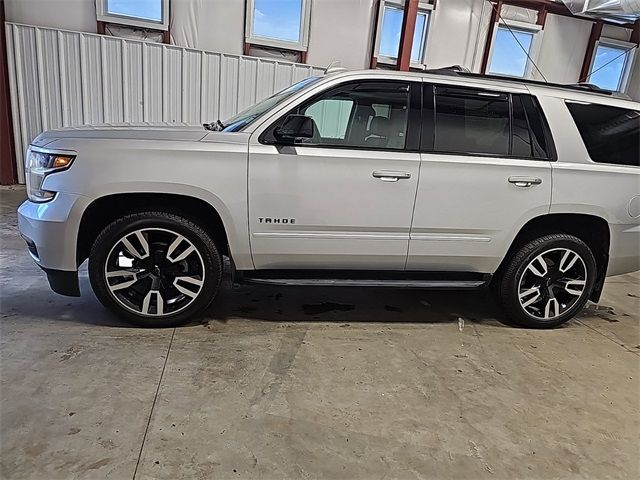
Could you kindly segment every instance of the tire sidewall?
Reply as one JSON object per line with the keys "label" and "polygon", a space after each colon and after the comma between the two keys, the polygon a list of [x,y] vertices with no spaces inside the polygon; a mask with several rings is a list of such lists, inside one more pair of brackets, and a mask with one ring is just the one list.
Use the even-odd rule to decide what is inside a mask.
{"label": "tire sidewall", "polygon": [[[586,244],[577,238],[573,237],[546,241],[532,249],[522,258],[512,278],[507,279],[508,284],[503,287],[503,291],[509,299],[509,310],[517,310],[519,319],[518,323],[533,327],[550,328],[564,323],[570,319],[583,308],[594,286],[597,274],[597,268],[594,256]],[[544,320],[530,314],[521,306],[519,298],[519,286],[523,273],[533,259],[544,252],[559,248],[567,248],[578,254],[584,262],[587,273],[587,280],[582,294],[572,307],[558,317],[550,320]]]}
{"label": "tire sidewall", "polygon": [[[91,250],[88,267],[91,285],[98,299],[106,306],[136,325],[147,327],[171,327],[185,322],[192,316],[206,308],[213,300],[221,283],[222,267],[220,255],[213,241],[200,227],[183,217],[162,212],[142,212],[117,220],[106,227],[98,236]],[[105,265],[107,258],[115,244],[127,234],[145,228],[160,228],[169,230],[184,236],[193,244],[200,254],[204,263],[205,275],[203,286],[196,299],[183,310],[160,318],[151,316],[137,315],[119,302],[108,287],[105,275]]]}

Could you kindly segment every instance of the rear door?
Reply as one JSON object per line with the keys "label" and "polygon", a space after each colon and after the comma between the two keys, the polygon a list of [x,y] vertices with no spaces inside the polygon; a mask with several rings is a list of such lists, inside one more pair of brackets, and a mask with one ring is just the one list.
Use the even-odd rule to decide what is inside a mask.
{"label": "rear door", "polygon": [[253,135],[250,141],[249,164],[249,220],[252,256],[256,268],[402,270],[406,262],[412,213],[417,185],[420,160],[419,148],[420,82],[385,80],[359,80],[332,86],[289,112],[312,117],[316,125],[316,137],[294,145],[281,145],[274,139],[273,132],[286,115],[275,121],[264,132]]}
{"label": "rear door", "polygon": [[551,200],[551,160],[553,156],[549,134],[534,98],[529,95],[478,88],[424,84],[424,96],[421,171],[412,226],[407,266],[407,270],[432,270],[492,273],[498,266],[516,233],[529,219],[549,212]]}

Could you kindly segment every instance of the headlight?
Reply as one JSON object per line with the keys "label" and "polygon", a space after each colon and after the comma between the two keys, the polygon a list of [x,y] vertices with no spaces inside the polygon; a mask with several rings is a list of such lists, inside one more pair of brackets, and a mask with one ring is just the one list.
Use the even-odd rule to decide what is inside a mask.
{"label": "headlight", "polygon": [[27,152],[25,167],[25,174],[28,198],[33,202],[45,202],[51,200],[54,196],[56,192],[47,191],[42,189],[43,183],[47,175],[69,168],[75,157],[74,155],[65,154],[40,151],[30,147]]}

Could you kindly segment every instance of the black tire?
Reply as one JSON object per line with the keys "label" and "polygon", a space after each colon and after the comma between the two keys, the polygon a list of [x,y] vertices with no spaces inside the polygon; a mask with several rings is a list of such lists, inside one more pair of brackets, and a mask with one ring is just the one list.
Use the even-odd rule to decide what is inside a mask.
{"label": "black tire", "polygon": [[[566,322],[582,310],[592,292],[597,274],[596,261],[590,248],[579,238],[566,234],[549,234],[530,241],[516,250],[507,261],[502,275],[497,286],[498,299],[509,319],[516,325],[532,328],[554,328]],[[584,281],[584,287],[580,296],[576,293],[566,294],[569,290],[565,278],[564,289],[558,287],[550,288],[548,282],[554,285],[551,278],[554,274],[559,277],[558,269],[562,270],[562,259],[557,266],[549,263],[549,257],[557,252],[558,258],[568,250],[577,254],[583,263],[576,260],[573,268],[586,270],[586,278],[577,280]],[[547,312],[541,310],[542,305],[547,305],[551,298],[556,298],[555,294],[547,292],[557,292],[569,299],[565,305],[562,300],[556,300],[553,313],[560,313],[546,319]],[[539,285],[534,283],[530,289],[520,283],[531,278],[539,280]],[[539,308],[535,303],[528,307],[522,306],[534,297],[538,298]],[[533,291],[521,303],[520,297],[528,291]],[[539,265],[539,257],[546,262],[539,270],[535,265]],[[537,275],[543,270],[549,273],[541,278]],[[532,262],[536,262],[533,270],[529,267]],[[529,277],[523,278],[526,273]],[[562,309],[564,304],[566,309]]]}
{"label": "black tire", "polygon": [[[144,327],[171,327],[183,324],[207,308],[213,300],[220,286],[222,274],[222,263],[221,256],[212,238],[198,225],[191,220],[176,214],[162,211],[144,211],[130,214],[122,217],[108,225],[97,237],[90,252],[88,268],[90,281],[94,292],[102,304],[132,324]],[[169,262],[171,247],[167,247],[168,242],[147,244],[147,249],[150,253],[144,261],[155,263],[151,258],[158,254],[153,248],[165,248],[166,259],[162,259],[172,269],[188,269],[183,264],[190,262],[201,271],[201,280],[197,286],[198,292],[187,295],[176,293],[182,303],[187,302],[183,308],[174,312],[164,312],[165,302],[161,294],[149,291],[147,297],[154,299],[155,311],[147,315],[143,314],[144,306],[140,311],[134,310],[134,306],[126,306],[123,294],[113,292],[107,276],[108,262],[113,263],[113,255],[123,255],[117,253],[116,245],[122,245],[122,239],[139,231],[143,232],[160,232],[156,235],[166,235],[170,238],[184,237],[185,244],[195,257],[195,261],[189,257],[185,260],[172,259],[173,265]],[[158,279],[155,287],[158,292],[166,288],[176,290],[171,281],[181,274],[173,272],[173,277],[161,275],[160,271],[156,265],[157,277],[150,271],[152,266],[144,273],[145,277],[135,282],[154,282]],[[127,295],[135,296],[136,292],[126,292],[134,287],[123,289]],[[145,255],[143,246],[134,248]],[[143,262],[133,256],[132,262]],[[150,301],[145,298],[147,312]],[[165,307],[169,310],[172,306],[167,303]],[[179,240],[177,249],[182,245]]]}

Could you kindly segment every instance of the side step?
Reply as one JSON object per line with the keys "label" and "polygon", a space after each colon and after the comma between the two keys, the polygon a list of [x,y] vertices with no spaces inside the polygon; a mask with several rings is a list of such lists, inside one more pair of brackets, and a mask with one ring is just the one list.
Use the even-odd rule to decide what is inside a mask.
{"label": "side step", "polygon": [[243,283],[261,284],[287,286],[335,286],[346,287],[351,286],[368,287],[407,288],[434,289],[474,289],[483,287],[489,284],[491,278],[491,274],[486,274],[459,272],[441,272],[361,271],[307,270],[259,270],[239,272],[236,281]]}

